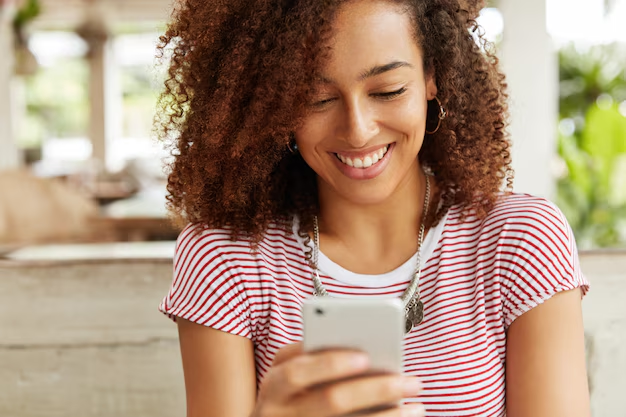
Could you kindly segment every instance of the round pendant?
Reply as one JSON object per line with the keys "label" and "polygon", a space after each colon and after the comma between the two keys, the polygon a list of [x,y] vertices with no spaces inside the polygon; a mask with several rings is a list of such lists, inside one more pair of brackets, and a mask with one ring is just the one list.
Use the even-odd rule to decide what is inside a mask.
{"label": "round pendant", "polygon": [[407,318],[405,320],[405,334],[407,334],[412,330],[413,326],[412,322]]}
{"label": "round pendant", "polygon": [[411,307],[408,312],[405,323],[405,333],[409,333],[412,329],[422,323],[424,316],[424,306],[421,300],[418,299]]}

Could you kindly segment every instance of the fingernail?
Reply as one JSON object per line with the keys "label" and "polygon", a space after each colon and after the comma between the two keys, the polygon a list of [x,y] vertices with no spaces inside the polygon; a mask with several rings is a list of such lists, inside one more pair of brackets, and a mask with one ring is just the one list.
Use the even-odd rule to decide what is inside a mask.
{"label": "fingernail", "polygon": [[351,361],[354,368],[359,369],[366,369],[369,365],[369,357],[365,354],[354,354]]}
{"label": "fingernail", "polygon": [[421,404],[413,404],[411,405],[405,406],[402,410],[402,417],[424,417],[425,415],[425,409],[423,405]]}
{"label": "fingernail", "polygon": [[403,391],[405,395],[413,395],[418,394],[421,388],[421,384],[417,378],[413,377],[406,377],[403,382]]}

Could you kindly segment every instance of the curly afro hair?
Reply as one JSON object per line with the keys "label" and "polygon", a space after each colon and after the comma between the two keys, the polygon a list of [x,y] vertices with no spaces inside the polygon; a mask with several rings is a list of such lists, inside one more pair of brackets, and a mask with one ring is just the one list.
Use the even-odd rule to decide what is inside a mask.
{"label": "curly afro hair", "polygon": [[[291,137],[305,114],[316,75],[328,54],[324,46],[330,37],[333,19],[342,3],[354,0],[182,0],[175,11],[167,31],[160,39],[161,56],[168,59],[168,74],[159,103],[156,125],[159,136],[168,142],[174,157],[169,167],[168,204],[173,217],[180,222],[198,223],[211,228],[230,228],[234,238],[245,234],[257,242],[270,224],[288,225],[295,214],[299,216],[303,230],[309,230],[318,209],[316,175],[300,156],[288,151]],[[505,129],[508,113],[504,76],[498,71],[498,61],[474,19],[471,4],[461,7],[458,0],[385,0],[407,7],[415,26],[416,40],[423,51],[425,68],[433,69],[436,75],[438,95],[448,115],[435,134],[426,135],[419,157],[421,163],[431,169],[439,190],[440,208],[428,216],[429,226],[437,223],[449,207],[459,204],[482,218],[492,209],[502,192],[511,190],[510,143]]]}

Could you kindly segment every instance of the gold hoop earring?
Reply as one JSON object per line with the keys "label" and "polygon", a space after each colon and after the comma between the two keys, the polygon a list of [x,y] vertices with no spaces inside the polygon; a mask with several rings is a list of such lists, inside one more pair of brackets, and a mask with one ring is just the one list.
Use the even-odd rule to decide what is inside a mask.
{"label": "gold hoop earring", "polygon": [[436,100],[439,107],[439,112],[437,118],[437,124],[436,128],[432,131],[425,130],[425,133],[431,135],[437,132],[439,129],[441,125],[442,120],[443,120],[447,117],[447,113],[443,106],[442,105],[440,100],[435,96],[434,100]]}
{"label": "gold hoop earring", "polygon": [[[286,144],[290,152],[295,155],[296,154],[297,154],[299,150],[298,147],[297,142],[296,144],[295,140],[292,140]],[[293,141],[293,146],[292,144]]]}

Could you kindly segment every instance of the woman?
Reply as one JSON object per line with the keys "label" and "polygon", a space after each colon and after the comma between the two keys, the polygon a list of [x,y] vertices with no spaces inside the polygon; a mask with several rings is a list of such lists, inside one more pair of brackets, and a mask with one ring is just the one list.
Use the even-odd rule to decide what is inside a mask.
{"label": "woman", "polygon": [[[221,1],[187,0],[181,5],[161,44],[172,51],[162,135],[176,140],[169,184],[171,209],[189,225],[177,241],[174,282],[160,309],[178,321],[189,417],[340,416],[405,399],[404,407],[365,414],[372,416],[453,416],[580,417],[589,415],[580,298],[588,286],[581,273],[571,231],[559,209],[543,199],[511,193],[510,145],[505,133],[506,109],[503,76],[497,71],[497,59],[480,49],[469,30],[477,27],[456,0],[235,0]],[[412,320],[405,341],[405,375],[367,376],[367,359],[357,352],[337,351],[312,354],[302,353],[300,305],[314,294],[338,297],[409,297],[413,305],[423,304],[424,320]],[[404,294],[412,281],[420,289],[414,294]]]}

